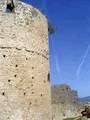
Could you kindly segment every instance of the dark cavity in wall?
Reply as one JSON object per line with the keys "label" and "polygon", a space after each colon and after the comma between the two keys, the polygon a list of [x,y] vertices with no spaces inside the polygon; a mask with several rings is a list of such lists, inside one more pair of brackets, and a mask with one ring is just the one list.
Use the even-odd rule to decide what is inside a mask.
{"label": "dark cavity in wall", "polygon": [[50,83],[50,73],[48,73],[47,78],[47,79]]}
{"label": "dark cavity in wall", "polygon": [[26,95],[25,91],[24,93],[24,97]]}
{"label": "dark cavity in wall", "polygon": [[14,76],[15,77],[17,77],[16,73]]}
{"label": "dark cavity in wall", "polygon": [[28,58],[25,59],[28,60]]}
{"label": "dark cavity in wall", "polygon": [[2,92],[2,95],[5,96],[5,92]]}
{"label": "dark cavity in wall", "polygon": [[18,67],[17,63],[15,66],[16,67]]}
{"label": "dark cavity in wall", "polygon": [[4,59],[6,56],[7,55],[3,55]]}
{"label": "dark cavity in wall", "polygon": [[31,68],[34,69],[34,67]]}
{"label": "dark cavity in wall", "polygon": [[8,81],[9,82],[11,82],[10,78]]}
{"label": "dark cavity in wall", "polygon": [[32,78],[33,79],[34,79],[33,75]]}

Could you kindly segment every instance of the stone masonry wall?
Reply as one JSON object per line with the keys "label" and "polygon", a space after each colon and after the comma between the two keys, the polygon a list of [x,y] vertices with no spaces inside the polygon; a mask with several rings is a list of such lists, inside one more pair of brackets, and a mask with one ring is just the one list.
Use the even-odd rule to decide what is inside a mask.
{"label": "stone masonry wall", "polygon": [[50,84],[48,79],[49,67],[49,63],[48,58],[49,60],[48,49],[48,30],[47,21],[45,17],[37,10],[31,6],[23,3],[19,2],[16,3],[15,13],[6,13],[2,11],[5,10],[4,0],[0,4],[0,120],[51,120],[51,103]]}
{"label": "stone masonry wall", "polygon": [[80,113],[82,106],[79,101],[78,98],[78,96],[77,91],[73,90],[67,85],[63,84],[64,85],[58,85],[52,86],[52,91],[51,89],[52,93],[52,104],[53,114],[52,112],[53,116],[53,120],[63,120],[64,118],[71,117],[75,117],[79,115],[80,115]]}

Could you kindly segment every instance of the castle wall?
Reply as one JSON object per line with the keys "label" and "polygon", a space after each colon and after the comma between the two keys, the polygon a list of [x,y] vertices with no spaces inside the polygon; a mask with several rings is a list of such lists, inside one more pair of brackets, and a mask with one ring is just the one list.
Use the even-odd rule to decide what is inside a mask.
{"label": "castle wall", "polygon": [[81,108],[82,106],[79,101],[78,98],[77,92],[73,90],[67,85],[63,84],[65,85],[58,85],[52,86],[52,91],[51,89],[52,93],[52,106],[53,114],[52,112],[53,116],[53,119],[55,120],[59,120],[59,119],[61,120],[65,118],[71,117],[75,117],[80,115]]}
{"label": "castle wall", "polygon": [[6,13],[2,12],[3,8],[3,3],[0,4],[0,120],[51,120],[51,103],[50,84],[48,78],[49,69],[49,65],[48,44],[48,30],[47,21],[45,17],[37,10],[31,6],[20,2],[18,2],[15,9],[15,13]]}

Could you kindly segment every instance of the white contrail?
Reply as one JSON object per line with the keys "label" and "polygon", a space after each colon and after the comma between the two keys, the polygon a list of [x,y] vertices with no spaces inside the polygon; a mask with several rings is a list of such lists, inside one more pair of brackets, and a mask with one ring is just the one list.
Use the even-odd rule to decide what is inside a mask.
{"label": "white contrail", "polygon": [[87,56],[90,49],[90,44],[89,44],[85,52],[80,64],[79,64],[78,68],[76,72],[77,80],[79,77],[79,75],[83,65]]}
{"label": "white contrail", "polygon": [[56,65],[56,70],[59,76],[61,72],[59,63],[58,58],[56,55],[55,59],[56,63],[55,61]]}

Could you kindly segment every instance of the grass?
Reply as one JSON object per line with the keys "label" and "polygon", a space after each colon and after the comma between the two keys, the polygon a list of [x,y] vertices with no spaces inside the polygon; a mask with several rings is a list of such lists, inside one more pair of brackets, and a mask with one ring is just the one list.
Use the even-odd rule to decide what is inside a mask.
{"label": "grass", "polygon": [[81,120],[81,117],[77,117],[73,118],[68,118],[62,120]]}
{"label": "grass", "polygon": [[75,120],[75,118],[65,118],[67,119],[62,119],[65,120]]}

